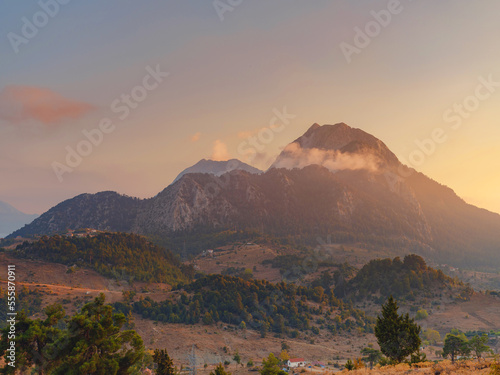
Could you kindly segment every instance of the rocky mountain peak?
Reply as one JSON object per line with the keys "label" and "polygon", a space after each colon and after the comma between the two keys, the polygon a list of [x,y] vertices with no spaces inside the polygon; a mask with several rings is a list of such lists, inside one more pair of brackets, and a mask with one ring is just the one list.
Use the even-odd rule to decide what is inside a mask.
{"label": "rocky mountain peak", "polygon": [[250,173],[257,174],[262,173],[262,171],[247,164],[237,159],[232,159],[225,161],[217,161],[211,160],[203,159],[198,162],[192,166],[184,170],[175,178],[173,182],[177,181],[186,174],[195,173],[203,173],[212,174],[218,176],[230,172],[234,170],[243,170]]}
{"label": "rocky mountain peak", "polygon": [[382,141],[360,129],[353,128],[344,123],[339,123],[332,125],[325,125],[321,126],[315,123],[300,137],[286,147],[278,157],[272,167],[277,168],[302,168],[307,165],[315,164],[322,165],[331,170],[352,170],[363,169],[374,171],[399,165],[398,159]]}

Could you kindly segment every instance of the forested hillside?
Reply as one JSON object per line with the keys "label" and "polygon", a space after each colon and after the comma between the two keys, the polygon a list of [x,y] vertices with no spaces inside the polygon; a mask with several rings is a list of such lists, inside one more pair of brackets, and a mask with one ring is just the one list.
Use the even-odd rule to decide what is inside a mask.
{"label": "forested hillside", "polygon": [[467,299],[472,291],[468,286],[459,281],[446,276],[442,271],[428,267],[424,259],[417,255],[413,254],[404,257],[403,261],[398,257],[392,259],[378,259],[372,260],[360,269],[355,276],[344,285],[337,285],[336,294],[349,296],[358,300],[366,298],[372,298],[376,301],[385,301],[390,294],[399,299],[414,299],[418,296],[429,297],[438,297],[443,293],[457,288],[461,290],[456,297]]}
{"label": "forested hillside", "polygon": [[[146,318],[164,322],[194,324],[202,322],[207,325],[222,322],[245,328],[259,330],[264,337],[268,331],[293,337],[299,336],[301,331],[311,331],[318,334],[321,328],[333,333],[355,329],[367,332],[373,332],[373,318],[366,316],[364,312],[353,308],[351,304],[342,302],[331,293],[325,293],[322,287],[311,288],[282,283],[275,284],[261,280],[244,280],[240,278],[220,275],[208,275],[182,287],[179,298],[170,299],[160,302],[156,302],[147,297],[133,304],[131,309]],[[119,303],[114,307],[126,313],[130,310],[129,306]]]}
{"label": "forested hillside", "polygon": [[181,264],[180,259],[169,251],[155,245],[144,238],[135,234],[115,233],[103,233],[92,237],[69,237],[61,236],[43,237],[38,241],[31,243],[26,242],[16,248],[14,255],[23,258],[39,259],[51,262],[60,263],[70,266],[74,265],[91,268],[103,275],[109,277],[121,277],[125,275],[128,279],[142,281],[175,284],[188,281],[194,274],[192,268]]}

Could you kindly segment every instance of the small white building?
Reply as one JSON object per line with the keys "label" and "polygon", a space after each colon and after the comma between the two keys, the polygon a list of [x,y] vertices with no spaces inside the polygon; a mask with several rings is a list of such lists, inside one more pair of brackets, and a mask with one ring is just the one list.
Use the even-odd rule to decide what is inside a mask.
{"label": "small white building", "polygon": [[290,358],[287,363],[287,366],[291,368],[293,368],[302,367],[306,365],[305,360],[304,358]]}

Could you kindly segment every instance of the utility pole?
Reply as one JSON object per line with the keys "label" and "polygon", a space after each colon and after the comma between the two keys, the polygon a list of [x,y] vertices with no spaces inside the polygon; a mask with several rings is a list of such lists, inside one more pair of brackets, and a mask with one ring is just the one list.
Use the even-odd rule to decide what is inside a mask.
{"label": "utility pole", "polygon": [[196,375],[196,368],[197,362],[196,355],[195,346],[193,343],[192,347],[192,351],[190,355],[188,357],[191,369],[191,373],[192,375]]}

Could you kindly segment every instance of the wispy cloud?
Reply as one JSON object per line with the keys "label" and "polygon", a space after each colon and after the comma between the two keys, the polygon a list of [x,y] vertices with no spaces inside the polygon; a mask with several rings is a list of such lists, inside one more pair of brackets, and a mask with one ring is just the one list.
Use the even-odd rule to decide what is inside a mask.
{"label": "wispy cloud", "polygon": [[343,153],[338,150],[326,150],[315,148],[303,148],[295,142],[288,145],[284,150],[283,154],[273,165],[273,167],[290,169],[297,168],[301,169],[309,165],[315,164],[323,166],[331,171],[346,170],[355,170],[366,169],[374,172],[378,171],[379,159],[373,155],[369,154],[364,155],[347,153]]}
{"label": "wispy cloud", "polygon": [[69,99],[51,90],[45,88],[30,86],[8,85],[0,93],[0,119],[7,121],[13,124],[19,124],[30,121],[35,121],[43,124],[47,126],[55,125],[66,119],[74,119],[81,118],[95,107],[87,103]]}
{"label": "wispy cloud", "polygon": [[201,132],[198,132],[194,134],[190,137],[190,142],[194,143],[198,141],[199,140],[201,136]]}
{"label": "wispy cloud", "polygon": [[211,159],[217,161],[225,161],[230,159],[231,157],[228,152],[227,147],[227,146],[224,142],[220,140],[216,140],[214,143]]}

